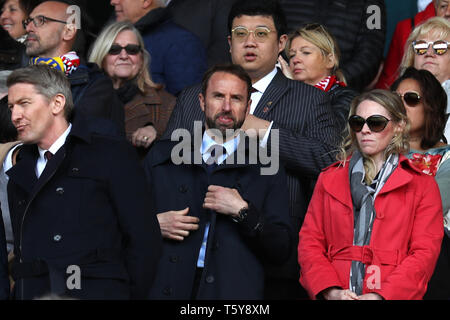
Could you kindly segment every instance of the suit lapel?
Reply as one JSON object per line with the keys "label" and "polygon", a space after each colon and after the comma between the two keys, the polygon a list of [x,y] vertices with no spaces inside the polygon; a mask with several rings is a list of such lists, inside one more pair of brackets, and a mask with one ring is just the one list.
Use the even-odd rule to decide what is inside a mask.
{"label": "suit lapel", "polygon": [[275,76],[263,94],[254,112],[255,116],[266,120],[270,120],[269,115],[272,109],[276,107],[279,100],[289,89],[289,81],[278,69]]}

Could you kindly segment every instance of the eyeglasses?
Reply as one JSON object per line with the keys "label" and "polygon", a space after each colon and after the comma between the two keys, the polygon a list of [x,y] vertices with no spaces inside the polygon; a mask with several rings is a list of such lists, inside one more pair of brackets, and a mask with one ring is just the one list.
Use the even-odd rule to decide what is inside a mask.
{"label": "eyeglasses", "polygon": [[403,94],[401,94],[397,92],[395,93],[398,95],[402,98],[403,98],[404,102],[410,106],[416,106],[420,101],[422,97],[416,92],[410,91],[412,92],[406,92]]}
{"label": "eyeglasses", "polygon": [[349,118],[348,122],[350,126],[351,129],[355,132],[360,132],[364,126],[366,122],[369,128],[372,132],[380,132],[384,130],[390,120],[385,117],[381,115],[374,115],[370,116],[366,119],[363,118],[357,115],[354,115]]}
{"label": "eyeglasses", "polygon": [[30,17],[22,21],[22,23],[25,30],[26,28],[30,22],[34,22],[33,23],[35,27],[39,27],[49,21],[53,22],[57,22],[65,24],[67,24],[67,22],[51,18],[41,15],[39,15],[33,18]]}
{"label": "eyeglasses", "polygon": [[256,30],[249,30],[245,27],[241,26],[238,26],[231,30],[232,34],[234,38],[240,41],[244,41],[250,33],[254,33],[253,34],[255,38],[258,42],[263,42],[267,40],[269,36],[270,32],[272,32],[273,31],[266,27],[258,27],[254,29]]}
{"label": "eyeglasses", "polygon": [[427,52],[430,45],[431,44],[435,54],[440,55],[442,55],[446,53],[448,49],[450,42],[444,41],[445,40],[440,40],[433,42],[427,42],[423,40],[417,40],[412,42],[412,45],[414,50],[417,55],[423,55]]}
{"label": "eyeglasses", "polygon": [[141,46],[136,44],[128,44],[124,47],[121,46],[117,44],[113,44],[110,49],[108,53],[111,55],[118,55],[121,53],[122,49],[126,49],[125,50],[128,55],[136,55],[141,52]]}

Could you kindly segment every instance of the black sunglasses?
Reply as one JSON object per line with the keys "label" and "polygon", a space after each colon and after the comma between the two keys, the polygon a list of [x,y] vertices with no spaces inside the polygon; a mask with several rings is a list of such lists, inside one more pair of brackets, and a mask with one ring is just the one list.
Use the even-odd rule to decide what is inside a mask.
{"label": "black sunglasses", "polygon": [[374,115],[370,116],[366,119],[363,118],[357,115],[354,115],[349,118],[348,122],[350,126],[351,129],[355,132],[360,132],[364,126],[366,122],[369,128],[372,132],[380,132],[384,130],[390,120],[385,117],[381,115]]}
{"label": "black sunglasses", "polygon": [[125,49],[126,53],[130,55],[136,55],[141,52],[141,46],[136,44],[129,44],[124,47],[121,46],[117,44],[113,44],[110,49],[108,53],[111,55],[117,55],[121,53],[122,49]]}
{"label": "black sunglasses", "polygon": [[406,92],[403,94],[396,92],[404,101],[407,105],[411,106],[415,106],[420,102],[421,98],[421,96],[416,92],[412,92],[412,91],[410,92]]}

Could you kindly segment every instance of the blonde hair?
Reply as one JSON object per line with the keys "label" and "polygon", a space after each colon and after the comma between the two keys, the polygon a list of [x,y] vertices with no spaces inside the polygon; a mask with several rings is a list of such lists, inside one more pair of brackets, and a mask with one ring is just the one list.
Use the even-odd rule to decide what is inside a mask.
{"label": "blonde hair", "polygon": [[140,91],[144,94],[146,86],[159,89],[162,85],[155,84],[151,79],[149,71],[150,55],[145,48],[145,44],[140,33],[131,22],[125,21],[113,23],[104,28],[92,46],[89,56],[88,61],[95,63],[102,69],[105,69],[103,68],[105,58],[119,33],[126,30],[132,31],[136,37],[140,46],[141,46],[143,58],[143,64],[140,71],[136,77],[136,83]]}
{"label": "blonde hair", "polygon": [[[403,130],[399,133],[395,134],[390,143],[386,148],[384,154],[384,161],[392,154],[395,153],[399,154],[408,152],[409,148],[409,129],[410,125],[403,102],[398,95],[387,90],[376,89],[364,93],[355,98],[352,102],[350,107],[349,118],[356,114],[356,109],[362,102],[367,100],[372,101],[384,107],[389,114],[392,122],[396,124],[405,123]],[[340,147],[340,151],[337,155],[337,160],[344,164],[349,156],[356,150],[360,151],[362,157],[363,155],[365,172],[366,172],[365,179],[366,183],[370,184],[373,180],[377,173],[375,163],[373,159],[363,153],[358,144],[355,131],[351,130],[349,125],[347,122],[346,131],[346,136],[342,142]]]}
{"label": "blonde hair", "polygon": [[285,50],[286,55],[289,57],[289,53],[291,46],[292,41],[297,37],[301,37],[314,45],[318,47],[324,59],[330,55],[334,56],[334,65],[331,71],[331,75],[335,75],[339,81],[347,84],[346,80],[343,73],[339,67],[340,51],[336,40],[326,28],[326,27],[320,24],[316,23],[312,23],[304,26],[298,29],[289,35]]}
{"label": "blonde hair", "polygon": [[429,19],[423,23],[419,25],[412,31],[405,44],[405,48],[403,57],[401,62],[400,69],[400,75],[409,67],[414,66],[415,57],[415,53],[413,48],[412,43],[420,37],[424,36],[430,33],[437,38],[444,40],[450,36],[450,22],[442,17],[434,17]]}

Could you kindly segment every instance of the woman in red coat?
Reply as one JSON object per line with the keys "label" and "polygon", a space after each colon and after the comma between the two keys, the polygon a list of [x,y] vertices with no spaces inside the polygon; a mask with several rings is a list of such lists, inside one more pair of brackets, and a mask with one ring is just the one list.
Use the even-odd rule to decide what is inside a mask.
{"label": "woman in red coat", "polygon": [[352,102],[349,120],[349,133],[343,144],[339,157],[340,161],[326,169],[320,175],[299,236],[298,256],[301,269],[300,282],[312,298],[352,300],[375,299],[421,299],[425,292],[439,254],[443,233],[443,218],[440,194],[435,180],[414,168],[402,154],[409,149],[408,140],[409,123],[401,98],[390,92],[378,89],[362,94]]}

